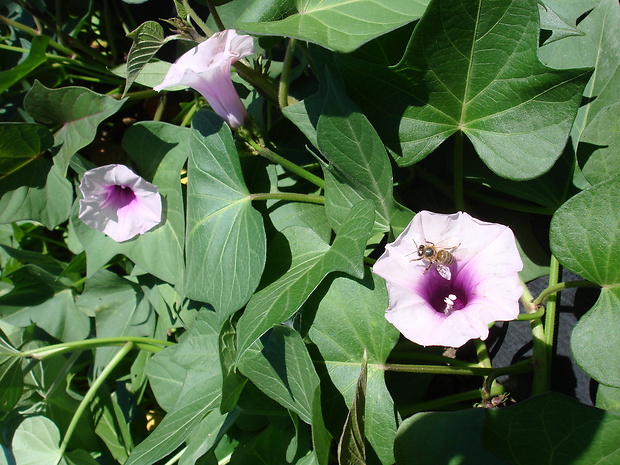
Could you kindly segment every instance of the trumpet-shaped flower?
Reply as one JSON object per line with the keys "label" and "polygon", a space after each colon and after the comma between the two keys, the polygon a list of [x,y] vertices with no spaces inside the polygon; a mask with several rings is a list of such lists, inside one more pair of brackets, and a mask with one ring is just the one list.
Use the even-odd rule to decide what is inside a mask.
{"label": "trumpet-shaped flower", "polygon": [[183,85],[193,88],[202,95],[217,114],[221,117],[233,128],[238,128],[244,123],[247,113],[233,85],[230,74],[231,64],[255,52],[252,36],[238,34],[233,30],[226,30],[214,34],[209,38],[184,54],[171,66],[163,82],[153,88],[158,92],[166,88],[179,85]]}
{"label": "trumpet-shaped flower", "polygon": [[386,317],[407,339],[424,346],[438,346],[459,347],[472,338],[488,338],[488,325],[493,322],[514,320],[519,312],[519,299],[523,291],[517,274],[523,267],[512,231],[506,226],[480,221],[463,212],[448,215],[421,211],[394,242],[387,245],[384,253],[374,265],[373,272],[386,279],[389,302]]}
{"label": "trumpet-shaped flower", "polygon": [[162,203],[157,187],[134,173],[124,165],[112,164],[88,170],[83,176],[79,187],[83,196],[79,203],[79,219],[90,227],[104,233],[117,242],[129,240],[139,234],[143,234],[161,223],[162,215]]}

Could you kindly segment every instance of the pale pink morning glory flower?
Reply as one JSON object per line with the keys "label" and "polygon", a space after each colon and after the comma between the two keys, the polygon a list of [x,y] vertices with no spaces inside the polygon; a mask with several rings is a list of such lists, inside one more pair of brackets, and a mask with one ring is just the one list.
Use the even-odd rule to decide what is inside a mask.
{"label": "pale pink morning glory flower", "polygon": [[[469,340],[475,338],[486,339],[488,335],[488,325],[493,322],[514,320],[519,312],[519,299],[523,290],[517,275],[523,266],[512,231],[504,225],[480,221],[463,212],[446,215],[421,210],[394,243],[387,245],[384,253],[374,265],[373,272],[386,279],[389,301],[386,317],[407,339],[423,346],[459,347]],[[447,266],[449,273],[442,272],[435,262],[423,253],[420,260],[419,247],[434,244],[436,249],[450,251],[455,262]]]}
{"label": "pale pink morning glory flower", "polygon": [[114,164],[91,169],[84,173],[79,187],[84,198],[79,201],[79,219],[90,227],[104,233],[117,242],[122,242],[130,239],[139,234],[143,234],[161,223],[162,215],[162,203],[157,187],[137,175],[124,165]]}
{"label": "pale pink morning glory flower", "polygon": [[221,117],[233,128],[237,128],[243,125],[247,113],[233,85],[230,74],[231,64],[255,52],[252,36],[240,35],[234,30],[226,30],[214,34],[209,38],[184,54],[171,66],[163,82],[153,88],[158,92],[166,88],[180,85],[184,85],[194,89],[202,95],[217,114]]}

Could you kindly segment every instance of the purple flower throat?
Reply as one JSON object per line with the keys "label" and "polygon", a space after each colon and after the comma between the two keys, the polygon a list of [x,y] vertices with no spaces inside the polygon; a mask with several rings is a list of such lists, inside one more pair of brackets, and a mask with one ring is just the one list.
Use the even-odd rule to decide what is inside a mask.
{"label": "purple flower throat", "polygon": [[467,280],[459,279],[458,272],[453,271],[452,280],[447,280],[440,276],[433,266],[424,276],[420,284],[420,290],[419,295],[426,300],[431,307],[439,313],[449,315],[455,311],[465,308],[468,302],[469,292],[462,284]]}
{"label": "purple flower throat", "polygon": [[136,200],[136,196],[132,188],[128,186],[122,185],[110,185],[106,187],[107,193],[107,197],[103,204],[103,207],[111,207],[115,209],[120,209],[127,206]]}

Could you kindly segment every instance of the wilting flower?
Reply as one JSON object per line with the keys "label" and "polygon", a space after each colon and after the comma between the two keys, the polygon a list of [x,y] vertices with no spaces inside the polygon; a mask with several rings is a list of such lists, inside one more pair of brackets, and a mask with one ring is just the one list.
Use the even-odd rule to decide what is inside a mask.
{"label": "wilting flower", "polygon": [[226,30],[214,34],[209,38],[184,54],[171,66],[163,82],[153,88],[158,92],[166,88],[179,85],[183,85],[193,88],[202,95],[217,114],[221,117],[233,128],[239,127],[244,123],[247,113],[233,85],[230,74],[231,64],[255,52],[252,36],[238,34],[233,30]]}
{"label": "wilting flower", "polygon": [[[493,322],[514,320],[519,312],[519,299],[523,290],[517,277],[523,266],[512,231],[506,226],[480,221],[463,212],[448,215],[421,211],[394,242],[386,246],[386,250],[373,267],[373,271],[386,280],[389,300],[386,317],[407,339],[424,346],[438,346],[459,347],[469,340],[475,338],[487,339],[488,335],[488,325]],[[437,255],[441,251],[449,253]]]}
{"label": "wilting flower", "polygon": [[88,170],[83,176],[79,187],[83,196],[79,203],[79,218],[88,226],[104,233],[117,242],[125,241],[144,233],[161,223],[162,209],[162,202],[156,186],[148,182],[134,173],[124,165],[112,164]]}

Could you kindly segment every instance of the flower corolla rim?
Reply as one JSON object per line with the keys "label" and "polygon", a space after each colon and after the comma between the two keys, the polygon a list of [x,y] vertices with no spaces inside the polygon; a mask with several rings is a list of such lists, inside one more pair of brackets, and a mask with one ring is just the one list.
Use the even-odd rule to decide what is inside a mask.
{"label": "flower corolla rim", "polygon": [[243,124],[247,116],[247,112],[234,87],[230,74],[232,64],[254,53],[254,42],[251,36],[239,34],[234,30],[229,29],[214,34],[188,51],[180,57],[170,67],[162,83],[152,88],[158,92],[167,88],[181,85],[193,88],[202,95],[217,114],[221,117],[233,128],[238,128]]}
{"label": "flower corolla rim", "polygon": [[[389,302],[385,316],[406,338],[422,346],[459,347],[474,338],[487,339],[489,325],[496,321],[510,321],[515,319],[519,312],[519,300],[523,291],[518,275],[523,266],[512,231],[507,226],[481,221],[464,212],[445,215],[421,210],[393,243],[387,245],[384,253],[373,266],[373,272],[386,280]],[[442,277],[431,260],[419,259],[418,246],[430,243],[449,243],[454,247],[450,249],[456,263],[450,265],[451,279]]]}
{"label": "flower corolla rim", "polygon": [[156,186],[140,177],[123,164],[112,164],[91,169],[85,172],[79,186],[82,196],[79,202],[79,211],[78,218],[88,226],[105,234],[117,242],[124,242],[153,229],[162,222],[162,202],[161,197]]}

